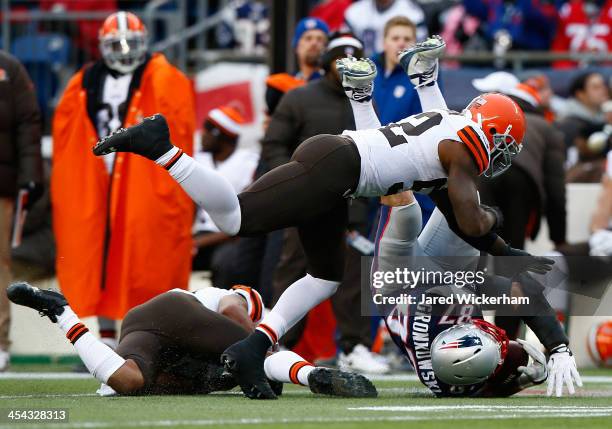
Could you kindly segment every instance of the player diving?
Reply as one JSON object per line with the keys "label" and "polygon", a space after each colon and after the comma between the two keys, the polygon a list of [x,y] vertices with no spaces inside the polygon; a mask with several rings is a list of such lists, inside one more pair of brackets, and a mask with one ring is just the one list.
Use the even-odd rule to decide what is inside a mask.
{"label": "player diving", "polygon": [[[523,340],[509,341],[503,330],[483,320],[482,309],[500,310],[499,306],[422,303],[420,299],[413,303],[377,306],[395,343],[411,362],[421,382],[438,396],[508,396],[548,379],[547,395],[562,396],[564,384],[569,394],[575,394],[574,383],[583,386],[564,330],[543,294],[543,286],[524,269],[543,275],[546,271],[519,264],[514,266],[513,278],[486,275],[483,285],[451,290],[434,285],[414,293],[415,298],[423,295],[448,297],[450,293],[488,294],[528,297],[529,306],[516,313],[534,332],[549,354],[548,363],[544,354],[535,346]],[[408,266],[416,270],[424,266],[431,270],[477,270],[480,252],[473,242],[458,234],[453,218],[443,214],[444,206],[439,204],[422,231],[421,211],[411,192],[407,191],[380,198],[383,205],[377,233],[373,270],[392,271],[399,266]],[[423,79],[423,76],[437,76],[437,60],[443,53],[444,41],[434,36],[426,42],[409,49],[413,56],[404,53],[404,65],[419,94],[421,102],[431,112],[448,112],[446,103],[437,86],[436,79]],[[343,83],[348,94],[361,92],[364,107],[354,112],[357,128],[374,125],[377,119],[368,97],[377,69],[367,60],[341,59],[339,67],[345,70]],[[478,97],[467,106],[466,116],[476,117],[484,130],[506,126],[505,119],[497,117],[499,94],[486,94]],[[496,166],[494,159],[503,155],[493,149],[486,177],[494,177],[504,172],[510,165],[506,158]],[[486,132],[491,147],[496,149],[507,137]],[[509,160],[520,150],[520,139],[509,144],[519,144],[510,154]],[[433,189],[430,195],[438,203],[440,189]],[[421,63],[420,70],[411,69],[407,61]],[[350,69],[358,69],[362,73],[352,74]],[[429,88],[425,91],[417,89],[423,85]],[[389,296],[398,290],[387,290]],[[507,126],[517,127],[517,123],[511,123]]]}

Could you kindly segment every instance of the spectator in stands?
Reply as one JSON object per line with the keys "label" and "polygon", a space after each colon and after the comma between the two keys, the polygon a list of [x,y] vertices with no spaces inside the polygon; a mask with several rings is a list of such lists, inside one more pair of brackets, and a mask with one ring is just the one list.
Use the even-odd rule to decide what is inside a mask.
{"label": "spectator in stands", "polygon": [[548,50],[552,41],[557,18],[557,11],[553,0],[517,0],[512,2],[497,0],[463,0],[463,4],[467,13],[475,17],[480,21],[491,48],[496,52],[501,52],[508,49],[521,50]]}
{"label": "spectator in stands", "polygon": [[320,0],[310,11],[309,16],[318,18],[324,21],[329,27],[330,31],[334,32],[341,30],[342,26],[344,23],[345,10],[353,3],[352,0]]}
{"label": "spectator in stands", "polygon": [[[440,34],[446,43],[446,55],[458,55],[465,51],[472,51],[487,50],[487,45],[486,38],[483,31],[480,26],[480,21],[476,18],[466,13],[465,7],[461,4],[457,4],[446,11],[441,17],[443,24]],[[448,60],[444,63],[446,67],[459,67],[460,63]]]}
{"label": "spectator in stands", "polygon": [[[118,12],[110,15],[104,22],[99,32],[100,48],[103,58],[81,69],[70,81],[57,107],[53,123],[53,165],[51,181],[54,231],[57,244],[57,276],[62,291],[80,317],[99,316],[101,335],[110,346],[116,345],[114,320],[121,319],[129,309],[163,292],[176,287],[187,288],[191,268],[193,203],[170,176],[157,166],[131,154],[121,153],[99,158],[92,156],[91,149],[96,141],[121,127],[133,126],[147,116],[160,112],[167,118],[172,141],[186,153],[192,153],[195,124],[194,96],[189,79],[169,63],[162,54],[147,54],[147,31],[141,20],[132,13]],[[159,160],[167,169],[176,158]]]}
{"label": "spectator in stands", "polygon": [[346,10],[345,17],[345,23],[348,29],[364,42],[365,55],[370,56],[383,50],[383,36],[385,23],[393,17],[401,15],[410,19],[417,27],[417,39],[422,40],[427,36],[427,32],[425,24],[425,15],[421,7],[416,1],[408,0],[359,0],[353,4]]}
{"label": "spectator in stands", "polygon": [[[559,288],[559,277],[554,278],[554,284],[545,284],[549,289],[548,299],[552,306],[562,313],[567,313],[569,305],[568,283],[571,291],[595,298],[602,298],[601,291],[605,291],[609,286],[612,275],[612,236],[612,152],[609,152],[607,166],[600,180],[602,189],[589,226],[590,236],[588,242],[566,244],[557,247],[555,252],[551,252],[549,256],[563,256],[563,258],[555,258],[559,270],[564,273],[568,273],[569,281],[564,288]],[[590,259],[585,256],[592,256]]]}
{"label": "spectator in stands", "polygon": [[[350,34],[337,34],[331,39],[320,61],[326,73],[322,78],[290,91],[282,98],[273,115],[262,144],[262,156],[271,167],[290,162],[290,156],[298,145],[309,138],[321,134],[338,134],[347,129],[355,129],[352,109],[342,87],[335,63],[336,59],[349,55],[363,57],[363,47],[360,41]],[[387,372],[389,367],[376,359],[369,350],[372,344],[369,318],[360,316],[360,252],[349,246],[343,284],[338,289],[338,293],[331,298],[340,334],[340,364],[355,370],[378,372]],[[276,301],[288,286],[306,274],[306,261],[296,228],[285,229],[281,259],[275,273],[273,285]],[[351,205],[349,211],[349,230],[367,235],[367,201],[356,199]],[[303,321],[282,338],[284,343],[289,349],[297,343],[305,325]],[[314,139],[310,144],[318,144]]]}
{"label": "spectator in stands", "polygon": [[601,107],[609,98],[608,89],[602,75],[595,72],[587,72],[576,77],[570,86],[571,99],[566,103],[564,112],[559,112],[559,128],[564,132],[567,149],[571,149],[568,155],[572,157],[573,163],[580,162],[568,175],[568,180],[577,181],[598,182],[603,172],[603,161],[605,157],[605,153],[588,143],[591,135],[596,132],[602,131],[605,121]]}
{"label": "spectator in stands", "polygon": [[522,83],[536,91],[540,100],[539,107],[547,121],[552,123],[555,119],[555,115],[553,109],[553,100],[555,95],[548,78],[545,74],[537,72],[532,72],[523,76]]}
{"label": "spectator in stands", "polygon": [[[296,57],[297,71],[295,74],[283,73],[274,74],[269,76],[266,82],[266,102],[268,111],[268,115],[272,115],[280,99],[286,92],[311,80],[318,79],[322,75],[319,62],[320,57],[327,43],[329,32],[327,24],[319,18],[304,18],[297,24],[292,41],[292,45],[294,49]],[[276,166],[267,166],[271,169]]]}
{"label": "spectator in stands", "polygon": [[[612,0],[569,0],[561,9],[556,33],[551,49],[556,52],[590,52],[609,53],[612,49]],[[579,63],[568,60],[560,60],[553,63],[554,68],[575,68]]]}
{"label": "spectator in stands", "polygon": [[[196,153],[195,160],[216,170],[225,177],[238,193],[245,189],[253,180],[259,157],[258,153],[243,149],[237,149],[238,140],[241,133],[241,124],[245,123],[239,111],[230,106],[221,106],[210,111],[205,119],[201,145],[202,152]],[[212,281],[215,287],[229,289],[233,284],[231,274],[231,263],[235,258],[238,240],[220,231],[204,209],[200,207],[194,226],[194,240],[195,254],[192,265],[194,270],[210,270],[212,274]]]}
{"label": "spectator in stands", "polygon": [[[117,0],[93,0],[85,1],[63,0],[40,0],[40,6],[41,10],[49,11],[59,13],[70,13],[109,12],[117,10]],[[85,55],[85,61],[99,58],[98,41],[97,37],[99,28],[102,23],[99,19],[81,19],[77,21],[78,33],[72,35],[74,42]]]}
{"label": "spectator in stands", "polygon": [[43,179],[41,154],[40,149],[41,125],[40,113],[33,85],[25,69],[16,58],[0,49],[0,372],[6,370],[9,364],[9,352],[10,305],[5,291],[11,281],[11,259],[10,248],[15,198],[20,190],[28,192],[27,209],[41,196]]}
{"label": "spectator in stands", "polygon": [[566,242],[566,220],[564,172],[565,150],[562,134],[546,120],[540,107],[541,99],[537,91],[524,83],[520,83],[514,87],[503,91],[513,99],[525,113],[526,127],[523,150],[517,155],[508,171],[494,179],[480,181],[482,201],[487,204],[500,207],[504,216],[504,224],[502,228],[501,236],[515,247],[524,248],[526,236],[534,239],[537,234],[542,216],[546,216],[550,238],[557,246]]}
{"label": "spectator in stands", "polygon": [[[398,52],[416,43],[416,25],[409,19],[402,15],[391,18],[385,25],[383,31],[383,51],[372,58],[377,68],[378,73],[374,82],[374,88],[373,97],[381,123],[382,125],[395,122],[422,111],[418,97],[414,87],[399,64],[397,57]],[[423,213],[423,224],[425,224],[435,207],[432,201],[426,194],[415,194]]]}

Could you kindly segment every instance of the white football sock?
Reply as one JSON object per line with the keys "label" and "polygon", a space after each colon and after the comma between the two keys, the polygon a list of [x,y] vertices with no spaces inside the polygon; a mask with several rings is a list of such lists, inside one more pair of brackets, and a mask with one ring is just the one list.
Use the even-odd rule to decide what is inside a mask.
{"label": "white football sock", "polygon": [[307,312],[326,299],[332,296],[339,286],[339,282],[325,280],[312,277],[309,273],[306,276],[298,280],[285,290],[274,307],[264,318],[260,324],[256,329],[266,334],[274,345],[285,333],[307,314]]}
{"label": "white football sock", "polygon": [[169,162],[180,150],[178,147],[173,146],[173,148],[167,152],[155,161],[156,164],[163,166]]}
{"label": "white football sock", "polygon": [[65,306],[62,314],[58,316],[58,325],[75,348],[81,359],[91,374],[97,379],[103,383],[107,383],[108,379],[125,363],[125,359],[120,356],[89,332],[88,328],[81,322],[69,306]]}
{"label": "white football sock", "polygon": [[[169,170],[170,175],[176,180],[196,204],[204,208],[211,217],[216,225],[224,232],[230,235],[236,235],[240,229],[241,219],[240,207],[236,192],[230,183],[216,171],[200,164],[188,155],[183,153],[172,165]],[[154,162],[164,166],[177,154],[179,149],[175,147]]]}
{"label": "white football sock", "polygon": [[378,118],[373,106],[372,101],[366,102],[359,102],[349,99],[353,111],[354,121],[355,119],[356,130],[373,129],[381,127],[381,124]]}
{"label": "white football sock", "polygon": [[293,352],[289,351],[281,351],[266,358],[264,362],[264,369],[267,377],[272,380],[285,383],[293,383],[308,386],[308,376],[315,367],[300,356]]}
{"label": "white football sock", "polygon": [[416,89],[420,102],[423,111],[425,112],[434,109],[447,109],[447,105],[436,81],[432,86],[423,86]]}

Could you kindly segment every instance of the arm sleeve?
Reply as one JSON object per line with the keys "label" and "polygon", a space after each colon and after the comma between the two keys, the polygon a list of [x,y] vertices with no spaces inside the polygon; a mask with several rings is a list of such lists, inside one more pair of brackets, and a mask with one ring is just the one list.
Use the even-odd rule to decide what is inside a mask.
{"label": "arm sleeve", "polygon": [[40,143],[41,135],[41,120],[39,108],[33,84],[29,78],[25,69],[20,63],[16,63],[14,76],[12,85],[13,97],[14,102],[13,107],[15,113],[16,131],[16,147],[19,163],[18,183],[22,184],[30,182],[42,183],[42,160]]}
{"label": "arm sleeve", "polygon": [[297,143],[299,132],[299,127],[301,122],[296,107],[297,100],[295,92],[291,91],[284,95],[275,110],[265,135],[262,141],[262,149],[261,156],[271,170],[290,161],[292,154],[292,148]]}
{"label": "arm sleeve", "polygon": [[543,162],[543,168],[544,186],[546,194],[546,202],[545,213],[549,229],[550,239],[556,243],[562,243],[566,241],[566,199],[565,176],[564,164],[565,158],[565,148],[562,135],[551,127],[549,132],[543,133],[546,143],[546,151]]}

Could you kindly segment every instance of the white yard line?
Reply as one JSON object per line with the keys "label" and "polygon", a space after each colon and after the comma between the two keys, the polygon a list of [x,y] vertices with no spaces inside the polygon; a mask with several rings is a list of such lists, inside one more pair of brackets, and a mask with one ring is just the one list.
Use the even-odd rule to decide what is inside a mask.
{"label": "white yard line", "polygon": [[448,420],[493,420],[523,418],[573,418],[596,417],[606,417],[612,415],[612,413],[591,411],[587,414],[582,415],[569,412],[561,412],[557,414],[539,414],[532,411],[527,414],[490,415],[460,416],[433,416],[429,415],[415,416],[380,416],[372,417],[368,416],[354,417],[308,417],[263,419],[265,418],[241,419],[217,419],[195,420],[157,420],[134,422],[112,422],[88,421],[69,423],[53,423],[47,422],[43,424],[29,423],[12,423],[8,425],[0,425],[0,429],[15,429],[16,427],[45,429],[49,428],[60,429],[99,429],[121,427],[169,427],[184,426],[261,425],[300,423],[345,423],[352,422],[413,421]]}
{"label": "white yard line", "polygon": [[612,413],[612,406],[608,407],[604,406],[560,406],[548,405],[544,406],[512,405],[434,405],[412,406],[378,406],[348,407],[347,409],[353,411],[381,411],[414,412],[449,411],[454,411],[459,409],[463,410],[488,411],[503,411],[524,412],[541,411],[545,412],[552,411],[566,412],[571,411],[586,412],[595,411]]}
{"label": "white yard line", "polygon": [[88,373],[55,372],[36,372],[32,373],[20,372],[4,372],[0,374],[0,380],[6,379],[7,380],[26,380],[31,379],[50,380],[85,379],[93,379],[93,377]]}
{"label": "white yard line", "polygon": [[[418,381],[418,377],[414,374],[403,374],[381,375],[365,375],[372,381]],[[582,376],[582,381],[589,383],[595,383],[612,384],[612,376]]]}
{"label": "white yard line", "polygon": [[[34,379],[47,380],[78,379],[94,379],[89,373],[52,372],[37,372],[33,373],[19,372],[5,372],[0,374],[0,380],[21,380]],[[418,381],[417,375],[412,374],[396,374],[392,375],[366,375],[372,381]],[[589,383],[593,383],[612,384],[612,376],[582,376],[582,381]]]}

